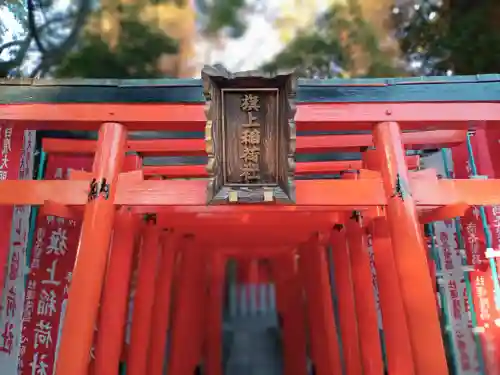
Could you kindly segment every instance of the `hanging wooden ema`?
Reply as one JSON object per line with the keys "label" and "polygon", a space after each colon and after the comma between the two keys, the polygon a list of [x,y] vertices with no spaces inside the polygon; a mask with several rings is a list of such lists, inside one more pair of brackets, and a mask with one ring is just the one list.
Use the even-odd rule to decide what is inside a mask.
{"label": "hanging wooden ema", "polygon": [[295,148],[296,134],[294,118],[296,110],[295,100],[296,86],[296,78],[293,72],[281,73],[273,75],[257,72],[245,72],[231,73],[220,67],[205,66],[202,72],[204,94],[206,102],[205,111],[207,119],[205,130],[206,149],[208,156],[207,170],[211,180],[208,185],[207,204],[281,202],[290,204],[295,202],[295,192],[293,179],[295,168]]}

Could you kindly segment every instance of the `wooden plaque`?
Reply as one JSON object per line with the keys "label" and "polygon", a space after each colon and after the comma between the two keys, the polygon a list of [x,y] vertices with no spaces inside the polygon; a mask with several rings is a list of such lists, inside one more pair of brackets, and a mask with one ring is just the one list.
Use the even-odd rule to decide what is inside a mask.
{"label": "wooden plaque", "polygon": [[296,134],[294,118],[295,112],[296,77],[293,72],[281,73],[274,75],[251,71],[247,72],[231,73],[222,68],[205,66],[202,72],[203,85],[206,102],[205,112],[207,117],[205,132],[206,150],[208,154],[207,170],[211,177],[207,194],[207,204],[236,203],[253,203],[272,202],[295,203],[295,194],[293,177],[295,169],[295,148]]}

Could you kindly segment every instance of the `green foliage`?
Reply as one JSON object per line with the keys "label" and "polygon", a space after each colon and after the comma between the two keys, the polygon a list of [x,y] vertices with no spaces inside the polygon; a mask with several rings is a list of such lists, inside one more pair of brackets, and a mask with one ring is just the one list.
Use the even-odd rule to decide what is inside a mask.
{"label": "green foliage", "polygon": [[[120,30],[118,44],[112,47],[101,39],[99,30],[91,30],[86,32],[81,39],[78,46],[65,57],[64,61],[54,69],[54,74],[59,77],[120,78],[156,78],[165,75],[159,69],[158,62],[161,56],[177,53],[178,48],[176,42],[153,24],[146,24],[139,20],[140,9],[139,6],[123,6],[119,15]],[[202,29],[208,36],[215,37],[222,30],[228,31],[234,36],[241,36],[245,30],[245,26],[242,20],[241,10],[245,5],[245,0],[218,0],[207,2],[200,0],[206,11],[202,18],[203,22]],[[186,0],[149,0],[146,4],[174,3],[180,6],[184,5]]]}
{"label": "green foliage", "polygon": [[244,34],[246,27],[243,14],[247,4],[246,0],[196,0],[196,5],[204,19],[203,32],[208,36],[214,36],[223,30],[227,30],[232,37],[236,38],[240,37]]}
{"label": "green foliage", "polygon": [[101,39],[99,30],[87,32],[83,37],[80,44],[75,50],[68,54],[64,60],[55,70],[55,75],[59,77],[124,78],[156,78],[163,75],[158,68],[158,60],[164,54],[175,54],[177,50],[176,42],[154,26],[142,23],[138,18],[137,11],[128,9],[122,13],[120,21],[120,31],[117,44],[113,49]]}
{"label": "green foliage", "polygon": [[409,17],[404,17],[404,12],[398,13],[395,17],[396,24],[399,31],[402,52],[411,60],[420,59],[423,63],[422,74],[443,74],[449,71],[458,74],[498,73],[500,64],[500,29],[498,22],[500,18],[500,3],[496,0],[465,0],[460,1],[452,1],[442,6],[435,5],[429,2],[424,2],[420,8],[411,12]]}
{"label": "green foliage", "polygon": [[302,32],[280,53],[273,60],[262,67],[263,70],[269,72],[275,72],[280,69],[296,69],[297,74],[302,77],[311,77],[315,75],[328,76],[335,73],[332,64],[348,64],[348,57],[338,38],[330,38],[330,36],[323,36],[315,32]]}
{"label": "green foliage", "polygon": [[380,51],[378,41],[370,25],[362,19],[356,6],[349,9],[339,6],[330,8],[310,29],[301,31],[291,43],[270,62],[261,67],[266,71],[275,71],[279,69],[295,69],[300,76],[310,78],[319,77],[326,78],[347,75],[353,67],[354,62],[351,57],[352,51],[356,48],[368,56],[367,61],[367,75],[372,77],[389,76],[394,75],[395,71],[385,55]]}
{"label": "green foliage", "polygon": [[[408,64],[409,70],[413,66],[419,66],[413,72],[418,75],[441,74],[463,74],[498,73],[500,64],[500,4],[499,0],[449,0],[440,5],[436,1],[422,0],[417,7],[413,2],[405,8],[398,8],[393,17],[395,33],[400,43],[401,51]],[[365,63],[369,64],[365,76],[378,77],[400,75],[404,73],[396,68],[391,60],[380,51],[379,44],[375,34],[368,23],[363,20],[355,2],[350,2],[348,11],[339,7],[333,8],[312,29],[301,32],[292,43],[270,63],[263,67],[267,70],[275,70],[279,68],[298,68],[300,75],[308,77],[331,77],[339,74],[339,70],[331,67],[340,65],[346,73],[352,71],[353,51],[360,52],[366,55]]]}
{"label": "green foliage", "polygon": [[340,37],[346,25],[337,8],[333,8],[319,20],[316,26],[306,30],[301,30],[293,40],[273,60],[262,67],[263,71],[274,72],[280,69],[295,69],[298,75],[302,77],[310,78],[319,76],[326,77],[336,76],[343,68],[349,64],[349,57]]}

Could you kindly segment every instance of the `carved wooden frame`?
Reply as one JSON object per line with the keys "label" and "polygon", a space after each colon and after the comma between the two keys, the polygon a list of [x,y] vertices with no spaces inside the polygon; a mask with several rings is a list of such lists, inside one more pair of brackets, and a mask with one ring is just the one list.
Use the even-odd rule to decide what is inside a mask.
{"label": "carved wooden frame", "polygon": [[[296,128],[295,124],[297,80],[293,71],[268,74],[257,71],[251,71],[232,73],[219,66],[205,66],[202,71],[203,91],[205,99],[205,114],[207,119],[205,129],[205,145],[208,158],[206,169],[210,177],[207,194],[207,204],[242,203],[271,203],[275,202],[291,204],[295,202],[295,186],[294,182],[296,141]],[[223,124],[222,89],[236,86],[242,90],[257,90],[267,87],[277,88],[279,101],[276,106],[280,110],[278,116],[279,136],[277,150],[278,184],[269,186],[248,185],[240,186],[224,183],[224,145],[222,128]],[[240,86],[234,84],[238,81],[246,83]]]}

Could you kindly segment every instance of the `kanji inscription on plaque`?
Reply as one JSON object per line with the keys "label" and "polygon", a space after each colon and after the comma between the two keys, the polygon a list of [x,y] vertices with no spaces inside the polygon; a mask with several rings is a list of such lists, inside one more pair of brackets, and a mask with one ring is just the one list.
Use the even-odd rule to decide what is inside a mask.
{"label": "kanji inscription on plaque", "polygon": [[219,68],[205,67],[202,73],[206,103],[207,124],[205,133],[206,147],[209,159],[207,169],[211,176],[207,194],[208,204],[235,203],[282,202],[294,203],[294,187],[293,183],[295,143],[295,79],[292,73],[272,75],[251,72],[231,73]]}

